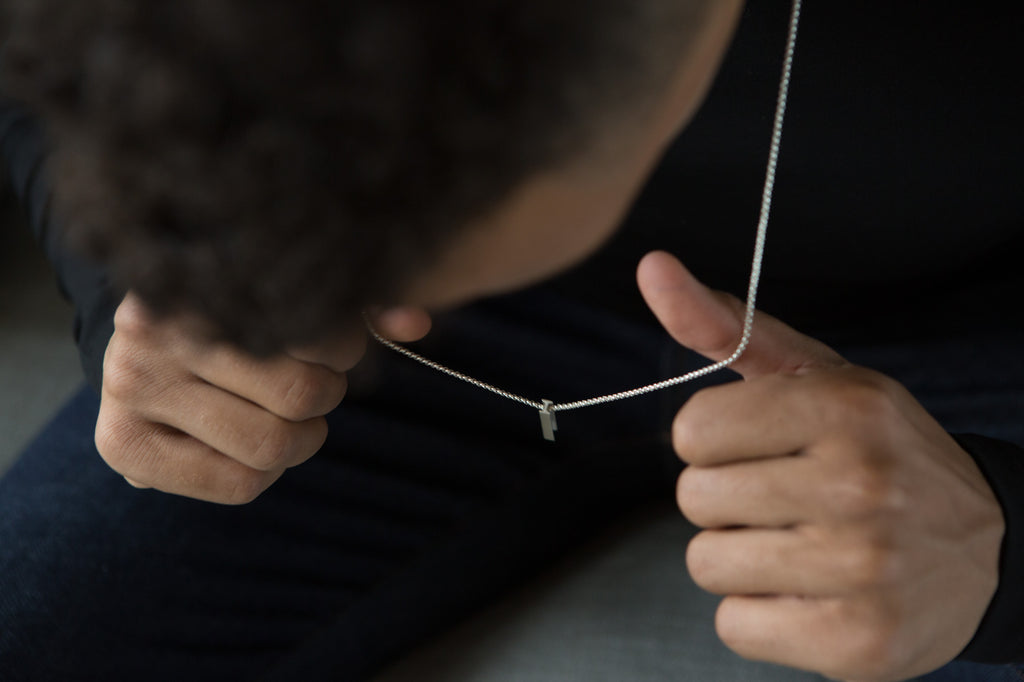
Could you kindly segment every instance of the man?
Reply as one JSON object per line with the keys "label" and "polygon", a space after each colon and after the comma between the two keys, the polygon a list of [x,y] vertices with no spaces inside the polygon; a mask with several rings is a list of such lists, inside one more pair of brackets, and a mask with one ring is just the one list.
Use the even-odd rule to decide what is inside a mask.
{"label": "man", "polygon": [[[423,337],[432,311],[532,284],[577,262],[610,236],[649,172],[704,96],[738,19],[739,3],[651,3],[630,12],[609,1],[585,17],[554,5],[462,6],[441,17],[412,4],[259,6],[199,3],[159,11],[102,3],[72,12],[36,2],[16,7],[11,59],[17,91],[46,117],[54,140],[54,191],[70,237],[109,266],[115,285],[62,251],[68,292],[85,300],[86,357],[102,401],[82,400],[64,422],[95,420],[98,454],[131,484],[200,500],[250,504],[234,510],[127,488],[102,468],[59,490],[72,497],[53,511],[30,492],[85,449],[42,441],[4,483],[21,511],[12,523],[11,593],[43,595],[35,622],[24,605],[9,607],[21,653],[4,652],[18,669],[46,641],[67,651],[65,665],[99,674],[231,676],[307,672],[355,677],[546,563],[561,547],[664,489],[663,435],[671,422],[672,449],[690,465],[678,479],[679,506],[703,531],[691,542],[687,563],[698,584],[725,597],[715,622],[722,639],[741,654],[849,679],[902,679],[934,670],[962,652],[989,661],[1020,660],[1019,598],[1005,578],[1017,565],[1012,487],[1021,474],[1015,446],[974,437],[952,438],[902,386],[764,315],[758,319],[750,347],[734,368],[747,380],[701,391],[684,404],[679,392],[562,417],[557,450],[533,442],[536,414],[491,400],[424,368],[380,357],[337,412],[363,343],[352,337],[353,318],[365,304],[384,304],[374,324],[398,341]],[[958,31],[1000,34],[990,17],[933,16],[918,52],[887,47],[847,76],[861,87],[827,88],[850,58],[851,20],[870,28],[907,26],[911,11],[818,9],[807,58],[814,104],[794,111],[800,163],[775,219],[786,249],[766,302],[879,365],[901,370],[899,336],[921,355],[936,341],[935,366],[964,353],[957,334],[969,329],[974,346],[1014,358],[1020,328],[1000,314],[997,247],[1019,244],[1019,206],[1010,201],[1021,167],[950,144],[950,157],[974,159],[978,177],[931,177],[896,187],[865,143],[915,153],[914,174],[928,171],[936,132],[1006,124],[985,82],[971,91],[969,112],[918,110],[919,101],[948,103],[949,82],[982,62],[999,81],[1000,41],[987,36],[984,56],[945,44]],[[637,309],[617,285],[598,287],[600,308],[579,291],[602,281],[585,267],[554,287],[445,317],[424,345],[428,356],[512,392],[586,397],[654,380],[690,359],[683,346],[718,361],[738,342],[740,304],[701,285],[673,256],[654,251],[637,270],[641,294],[678,346],[614,309]],[[701,138],[699,127],[658,180],[704,201],[702,227],[677,230],[672,249],[731,289],[753,221],[730,185],[748,185],[730,161],[732,132]],[[1000,391],[983,364],[948,376],[954,395],[944,426],[996,424],[989,434],[1019,440],[1019,419],[974,419],[967,384],[983,382],[987,402]],[[881,88],[908,118],[893,129],[863,127],[877,113],[861,99],[895,63],[908,78],[905,94]],[[936,320],[928,304],[911,311],[913,287],[944,290],[957,319]],[[31,528],[76,518],[51,552],[34,554]],[[747,9],[748,35],[776,35],[781,7]],[[617,272],[616,256],[644,245],[647,236],[626,231],[629,249],[610,248],[591,266]],[[831,129],[837,111],[859,127],[849,146]],[[68,547],[84,547],[79,567],[57,570]],[[759,62],[779,52],[739,34]],[[632,222],[650,230],[664,220],[644,213],[640,202]],[[743,120],[732,102],[701,116]],[[51,627],[59,604],[73,608],[63,630]],[[744,99],[773,89],[758,73]],[[931,219],[923,241],[910,207]],[[993,413],[1018,405],[1012,387]],[[986,187],[953,202],[959,185]],[[31,574],[60,576],[45,591]],[[851,96],[824,112],[827,96]],[[985,295],[961,286],[968,274]],[[112,334],[101,332],[116,306]]]}

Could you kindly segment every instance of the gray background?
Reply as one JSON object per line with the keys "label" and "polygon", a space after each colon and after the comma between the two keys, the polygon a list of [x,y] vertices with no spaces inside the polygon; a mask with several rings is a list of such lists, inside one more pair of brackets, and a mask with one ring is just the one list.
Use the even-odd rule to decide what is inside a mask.
{"label": "gray background", "polygon": [[6,470],[14,457],[84,379],[71,335],[71,309],[60,296],[52,273],[0,178],[0,471]]}

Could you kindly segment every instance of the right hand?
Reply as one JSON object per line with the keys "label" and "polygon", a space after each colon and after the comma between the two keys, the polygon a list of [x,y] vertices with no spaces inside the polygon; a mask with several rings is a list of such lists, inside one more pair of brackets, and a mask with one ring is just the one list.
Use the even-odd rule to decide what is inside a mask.
{"label": "right hand", "polygon": [[[131,292],[115,312],[115,330],[105,354],[101,403],[96,431],[96,445],[104,461],[133,485],[218,503],[243,504],[254,500],[289,468],[308,460],[323,445],[328,430],[324,416],[339,405],[348,387],[345,373],[363,357],[367,339],[364,329],[355,330],[347,338],[262,359],[225,344],[206,341],[187,320],[176,318],[156,319]],[[407,343],[428,333],[431,319],[420,309],[394,308],[375,316],[375,326],[383,336]]]}

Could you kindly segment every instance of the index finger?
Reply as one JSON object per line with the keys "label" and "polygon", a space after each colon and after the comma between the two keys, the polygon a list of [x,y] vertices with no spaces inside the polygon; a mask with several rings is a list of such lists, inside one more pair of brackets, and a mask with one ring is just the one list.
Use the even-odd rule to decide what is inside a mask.
{"label": "index finger", "polygon": [[790,455],[799,452],[821,435],[822,421],[820,414],[821,404],[813,377],[808,381],[808,375],[775,374],[743,382],[735,382],[704,389],[694,394],[677,413],[672,425],[672,444],[677,455],[687,463],[702,466],[711,466],[752,459]]}
{"label": "index finger", "polygon": [[414,306],[393,306],[393,307],[377,310],[371,315],[373,326],[382,336],[395,342],[404,343],[418,341],[428,334],[433,324],[430,315],[425,309]]}
{"label": "index finger", "polygon": [[257,358],[230,346],[220,345],[196,354],[186,360],[189,371],[195,376],[212,385],[249,401],[287,420],[297,422],[325,415],[337,407],[347,390],[346,374],[336,372],[320,363],[305,362],[283,354],[267,358]]}
{"label": "index finger", "polygon": [[344,333],[333,336],[314,345],[288,349],[286,355],[301,362],[323,366],[335,373],[342,374],[352,369],[362,358],[365,353],[367,342],[367,334],[361,325],[356,326]]}

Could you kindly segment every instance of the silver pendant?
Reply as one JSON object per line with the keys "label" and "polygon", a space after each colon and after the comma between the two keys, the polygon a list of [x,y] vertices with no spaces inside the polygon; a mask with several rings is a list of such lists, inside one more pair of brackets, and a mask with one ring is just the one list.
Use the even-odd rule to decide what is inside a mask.
{"label": "silver pendant", "polygon": [[543,435],[546,440],[551,441],[555,441],[555,432],[557,429],[556,415],[550,408],[554,403],[550,400],[542,400],[543,406],[539,411]]}

